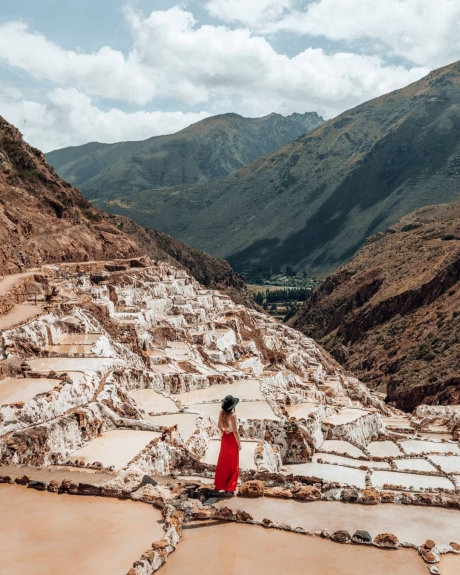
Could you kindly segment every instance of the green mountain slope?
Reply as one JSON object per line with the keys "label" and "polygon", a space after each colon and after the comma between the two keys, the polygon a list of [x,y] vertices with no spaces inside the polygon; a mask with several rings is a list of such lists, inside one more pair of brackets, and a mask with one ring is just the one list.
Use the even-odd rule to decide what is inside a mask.
{"label": "green mountain slope", "polygon": [[143,142],[128,142],[110,145],[94,144],[54,151],[47,155],[47,159],[60,175],[80,187],[85,196],[92,200],[126,198],[138,192],[159,188],[181,185],[192,185],[228,175],[257,158],[283,146],[298,136],[325,122],[315,112],[284,117],[276,113],[262,118],[244,118],[236,114],[225,114],[205,119],[175,134],[152,138]]}
{"label": "green mountain slope", "polygon": [[111,144],[105,144],[94,142],[80,146],[70,147],[50,152],[46,156],[47,160],[61,177],[75,186],[79,186],[89,179],[95,176],[120,161],[136,152],[156,139],[156,137],[144,141],[136,142],[126,142]]}
{"label": "green mountain slope", "polygon": [[162,190],[148,196],[143,192],[129,199],[130,204],[119,205],[116,210],[130,215],[145,225],[161,229],[192,245],[229,260],[238,271],[259,266],[288,264],[321,276],[337,268],[362,246],[367,237],[387,227],[409,212],[425,205],[452,201],[460,197],[460,62],[435,71],[409,86],[360,105],[300,137],[277,152],[263,157],[226,178],[198,186],[185,186],[172,190]]}

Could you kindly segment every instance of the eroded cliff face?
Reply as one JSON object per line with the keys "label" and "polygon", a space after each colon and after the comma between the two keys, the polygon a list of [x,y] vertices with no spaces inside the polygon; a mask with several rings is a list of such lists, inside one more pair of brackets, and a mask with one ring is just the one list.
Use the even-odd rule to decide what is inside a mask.
{"label": "eroded cliff face", "polygon": [[427,207],[412,213],[386,231],[369,239],[365,246],[344,266],[325,280],[291,324],[323,344],[333,356],[372,388],[387,392],[387,400],[406,410],[411,410],[421,403],[458,404],[458,369],[460,362],[460,203]]}

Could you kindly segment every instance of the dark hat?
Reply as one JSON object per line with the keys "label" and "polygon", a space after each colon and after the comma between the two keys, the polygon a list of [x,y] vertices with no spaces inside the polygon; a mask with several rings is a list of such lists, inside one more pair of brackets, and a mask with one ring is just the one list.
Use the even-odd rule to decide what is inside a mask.
{"label": "dark hat", "polygon": [[239,399],[232,396],[233,395],[229,395],[224,398],[224,399],[221,405],[221,407],[224,411],[229,412],[238,404],[239,400]]}

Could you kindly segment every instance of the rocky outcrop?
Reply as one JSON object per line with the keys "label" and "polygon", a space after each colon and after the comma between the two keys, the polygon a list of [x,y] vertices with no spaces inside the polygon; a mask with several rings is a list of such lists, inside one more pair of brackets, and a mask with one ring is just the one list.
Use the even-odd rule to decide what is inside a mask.
{"label": "rocky outcrop", "polygon": [[421,403],[448,405],[458,403],[458,359],[460,331],[460,317],[457,311],[460,293],[460,222],[460,203],[424,208],[407,216],[386,231],[368,240],[367,244],[342,268],[323,282],[291,324],[307,334],[312,334],[348,369],[374,389],[387,392],[387,401],[395,403],[397,407],[410,411]]}

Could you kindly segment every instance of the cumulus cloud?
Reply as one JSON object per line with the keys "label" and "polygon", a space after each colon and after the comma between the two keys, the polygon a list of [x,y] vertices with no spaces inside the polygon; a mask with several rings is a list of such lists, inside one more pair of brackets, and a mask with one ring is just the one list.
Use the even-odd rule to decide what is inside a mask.
{"label": "cumulus cloud", "polygon": [[357,41],[361,39],[369,39],[380,44],[385,52],[390,55],[402,57],[416,63],[434,67],[449,63],[460,58],[460,2],[456,0],[386,0],[380,3],[373,0],[321,0],[305,5],[303,10],[296,9],[268,25],[262,18],[254,25],[263,30],[267,33],[280,31],[324,37],[330,40]]}
{"label": "cumulus cloud", "polygon": [[428,69],[421,67],[409,69],[402,66],[387,66],[380,58],[351,53],[328,54],[322,49],[308,49],[291,58],[276,52],[264,37],[251,35],[250,30],[242,28],[232,29],[223,26],[207,25],[199,26],[190,12],[176,7],[166,11],[155,11],[147,19],[132,10],[127,11],[127,16],[135,35],[135,49],[138,61],[148,69],[155,69],[162,78],[162,90],[164,95],[174,97],[189,104],[197,104],[213,99],[233,97],[241,100],[248,109],[248,103],[258,99],[263,103],[275,101],[277,110],[282,107],[306,110],[305,105],[317,104],[326,112],[334,112],[349,103],[355,104],[365,99],[402,86],[422,76]]}
{"label": "cumulus cloud", "polygon": [[233,23],[237,22],[247,26],[259,25],[264,22],[277,20],[290,9],[294,6],[294,0],[249,0],[210,0],[205,6],[210,15],[220,20]]}
{"label": "cumulus cloud", "polygon": [[23,69],[34,77],[72,86],[85,93],[144,104],[159,98],[170,98],[189,106],[193,106],[222,98],[238,98],[248,109],[248,103],[256,99],[269,100],[289,110],[303,102],[320,103],[322,110],[330,113],[379,94],[383,91],[400,87],[421,76],[427,70],[421,67],[413,69],[386,65],[380,58],[351,53],[328,54],[321,49],[308,49],[291,58],[276,52],[268,41],[244,28],[231,29],[225,26],[199,25],[190,12],[176,6],[168,10],[152,12],[150,16],[144,17],[131,8],[126,9],[126,16],[133,35],[133,46],[127,57],[107,47],[92,54],[83,54],[63,49],[41,35],[30,32],[23,23],[9,23],[0,28],[0,55],[9,65]]}
{"label": "cumulus cloud", "polygon": [[64,49],[49,40],[42,34],[31,32],[24,22],[10,22],[0,26],[0,60],[6,61],[10,66],[24,70],[35,79],[48,80],[57,84],[75,86],[89,93],[109,98],[114,98],[143,105],[151,101],[156,95],[154,71],[148,72],[138,63],[135,50],[126,57],[120,52],[105,46],[95,53],[87,54]]}
{"label": "cumulus cloud", "polygon": [[158,111],[127,113],[114,109],[104,112],[92,104],[90,98],[73,88],[67,89],[58,88],[49,94],[49,101],[46,105],[37,102],[24,100],[12,102],[0,102],[0,113],[5,119],[19,128],[28,142],[46,152],[56,149],[73,145],[78,145],[93,141],[108,143],[130,140],[142,140],[153,136],[174,133],[208,116],[208,112],[191,113]]}
{"label": "cumulus cloud", "polygon": [[[107,141],[145,138],[158,133],[170,133],[210,113],[235,111],[244,115],[258,116],[273,112],[288,113],[314,110],[328,118],[366,100],[406,85],[420,78],[434,67],[459,57],[460,28],[459,23],[460,5],[457,0],[388,0],[379,4],[371,0],[250,0],[203,0],[208,13],[226,25],[198,23],[191,11],[177,5],[167,10],[156,10],[146,16],[129,5],[123,12],[133,41],[126,54],[106,46],[92,53],[65,49],[21,22],[9,22],[0,26],[0,65],[26,72],[40,92],[53,88],[46,105],[37,97],[9,99],[0,97],[0,102],[11,117],[26,121],[26,136],[40,147],[48,149],[96,139]],[[280,53],[271,45],[269,33],[324,36],[330,42],[340,41],[340,49],[307,48],[292,56]],[[137,112],[129,114],[120,109],[125,102],[144,107],[161,107],[167,99],[168,109],[207,110],[196,114],[173,112]],[[120,105],[108,111],[100,110],[89,100],[92,96],[120,101]],[[392,64],[387,55],[403,57],[410,61],[403,65]],[[372,53],[365,51],[371,44]]]}

